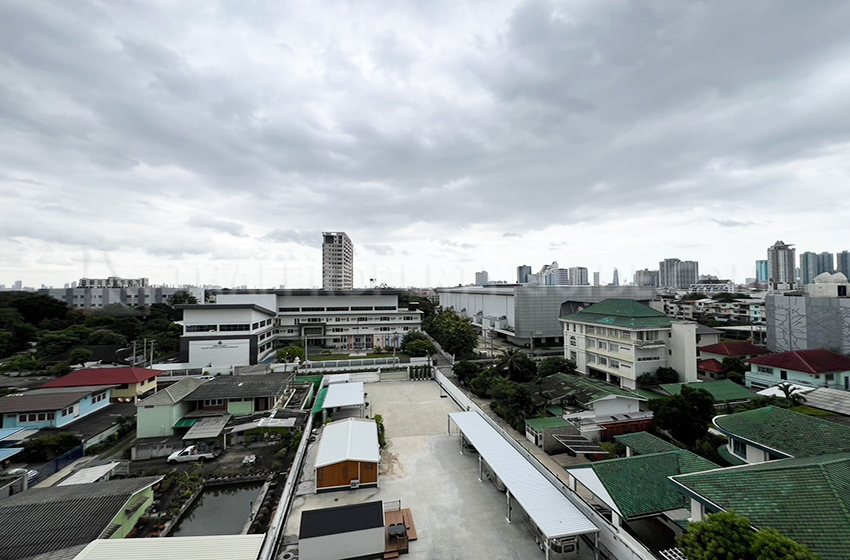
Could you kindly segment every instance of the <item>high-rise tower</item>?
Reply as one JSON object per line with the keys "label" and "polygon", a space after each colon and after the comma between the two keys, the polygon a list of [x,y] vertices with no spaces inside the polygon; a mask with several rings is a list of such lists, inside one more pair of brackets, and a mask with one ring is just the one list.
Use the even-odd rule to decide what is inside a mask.
{"label": "high-rise tower", "polygon": [[353,243],[345,232],[323,232],[323,270],[322,277],[324,290],[353,290]]}

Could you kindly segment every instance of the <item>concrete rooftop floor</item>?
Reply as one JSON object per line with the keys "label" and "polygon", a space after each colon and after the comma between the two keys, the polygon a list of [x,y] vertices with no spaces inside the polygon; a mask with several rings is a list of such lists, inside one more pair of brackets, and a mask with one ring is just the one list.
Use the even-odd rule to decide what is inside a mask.
{"label": "concrete rooftop floor", "polygon": [[[478,455],[468,451],[461,456],[457,434],[447,435],[447,413],[461,410],[450,398],[441,398],[440,386],[432,381],[386,381],[366,385],[371,413],[383,415],[388,443],[382,454],[379,487],[315,494],[312,467],[317,444],[312,444],[305,462],[305,468],[284,533],[283,544],[296,542],[302,511],[376,500],[388,501],[401,500],[402,507],[411,509],[419,539],[410,543],[409,560],[429,559],[448,560],[526,560],[544,557],[515,507],[511,524],[505,520],[506,496],[487,480],[478,482]],[[586,546],[582,551],[581,558],[593,558]]]}

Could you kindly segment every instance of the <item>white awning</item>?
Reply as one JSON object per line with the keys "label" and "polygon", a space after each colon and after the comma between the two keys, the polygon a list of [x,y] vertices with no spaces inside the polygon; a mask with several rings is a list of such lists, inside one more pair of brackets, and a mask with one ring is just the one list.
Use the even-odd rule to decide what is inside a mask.
{"label": "white awning", "polygon": [[549,539],[598,532],[599,528],[588,518],[514,447],[476,412],[449,413],[451,419],[507,488],[510,493],[545,536]]}
{"label": "white awning", "polygon": [[191,427],[189,431],[183,436],[182,440],[191,440],[213,438],[219,437],[227,423],[231,417],[229,414],[224,416],[208,417],[202,419]]}
{"label": "white awning", "polygon": [[81,469],[59,483],[58,486],[74,485],[92,483],[96,482],[113,471],[119,464],[118,462],[113,462],[108,464]]}
{"label": "white awning", "polygon": [[598,476],[592,468],[587,467],[585,468],[579,468],[567,469],[567,472],[571,475],[583,485],[601,501],[619,515],[622,515],[613,499],[598,477]]}
{"label": "white awning", "polygon": [[337,408],[355,406],[361,406],[365,404],[364,382],[354,382],[352,383],[337,383],[329,385],[323,406],[324,409]]}

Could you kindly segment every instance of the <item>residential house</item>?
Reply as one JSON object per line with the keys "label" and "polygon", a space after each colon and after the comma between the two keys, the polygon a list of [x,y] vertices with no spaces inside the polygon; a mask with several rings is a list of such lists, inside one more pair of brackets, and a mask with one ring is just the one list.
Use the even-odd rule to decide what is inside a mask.
{"label": "residential house", "polygon": [[772,406],[716,417],[713,422],[718,431],[728,437],[728,444],[718,450],[731,464],[757,463],[795,457],[805,457],[838,452],[850,452],[850,426],[802,414],[786,409]]}
{"label": "residential house", "polygon": [[138,397],[157,390],[157,376],[162,374],[162,371],[135,367],[103,367],[81,369],[58,378],[41,386],[45,388],[56,388],[102,386],[112,386],[111,399],[127,399],[134,400]]}
{"label": "residential house", "polygon": [[345,489],[354,489],[362,486],[378,487],[378,468],[381,457],[376,424],[374,420],[355,418],[347,418],[326,424],[322,431],[314,465],[317,492]]}
{"label": "residential house", "polygon": [[722,342],[697,348],[698,359],[697,366],[700,379],[716,379],[724,374],[723,360],[727,358],[737,358],[743,360],[771,353],[766,348],[743,341],[738,342]]}
{"label": "residential house", "polygon": [[660,390],[670,396],[676,395],[681,393],[682,387],[686,386],[692,389],[699,389],[704,390],[710,394],[714,399],[716,405],[721,405],[746,402],[757,396],[752,392],[731,380],[726,380],[699,382],[684,384],[664,384],[660,385]]}
{"label": "residential house", "polygon": [[144,438],[170,436],[175,434],[175,426],[191,409],[190,403],[184,399],[207,381],[194,378],[186,378],[174,384],[159,390],[158,392],[136,403],[137,415],[137,438]]}
{"label": "residential house", "polygon": [[799,385],[816,388],[829,387],[850,391],[850,357],[823,349],[815,350],[797,350],[747,359],[751,369],[746,373],[745,380],[747,386],[762,389],[776,385],[786,381]]}
{"label": "residential house", "polygon": [[687,518],[690,500],[676,489],[667,478],[671,476],[719,469],[718,465],[686,450],[677,448],[672,450],[593,462],[586,467],[568,468],[570,486],[574,491],[579,483],[594,495],[594,501],[599,502],[609,510],[612,523],[617,526],[626,526],[636,521],[651,518],[659,525],[666,526],[671,537],[682,533],[678,523]]}
{"label": "residential house", "polygon": [[[850,557],[850,541],[847,537],[847,529],[850,523],[850,457],[845,448],[843,453],[799,457],[697,473],[674,475],[669,478],[690,501],[690,522],[702,521],[707,514],[730,510],[747,517],[755,529],[769,527],[794,540],[807,546],[824,560],[845,560]],[[815,444],[824,451],[837,451],[828,440],[818,440]],[[817,439],[815,434],[809,434],[807,440]],[[795,433],[792,437],[807,436]]]}
{"label": "residential house", "polygon": [[636,455],[652,454],[679,450],[681,448],[647,432],[634,432],[636,433],[622,434],[614,437],[614,441],[623,445],[626,447],[626,457],[630,457]]}
{"label": "residential house", "polygon": [[291,376],[270,374],[258,376],[220,376],[199,386],[183,399],[190,405],[189,416],[198,417],[205,415],[228,414],[235,416],[248,415],[275,408],[290,388]]}
{"label": "residential house", "polygon": [[3,537],[0,541],[0,558],[24,558],[86,544],[96,539],[122,539],[132,530],[141,516],[145,515],[153,502],[153,486],[161,480],[162,476],[153,476],[84,484],[31,489],[0,500],[0,525],[3,529]]}
{"label": "residential house", "polygon": [[42,388],[8,395],[0,398],[0,415],[2,415],[2,428],[27,428],[31,429],[52,428],[61,428],[79,419],[109,406],[112,386],[94,386],[50,388]]}
{"label": "residential house", "polygon": [[696,323],[675,321],[663,313],[632,300],[618,299],[609,299],[560,318],[563,327],[564,343],[564,357],[575,362],[580,373],[601,379],[628,389],[636,389],[638,376],[648,373],[653,373],[660,367],[671,367],[679,373],[681,381],[696,381]]}

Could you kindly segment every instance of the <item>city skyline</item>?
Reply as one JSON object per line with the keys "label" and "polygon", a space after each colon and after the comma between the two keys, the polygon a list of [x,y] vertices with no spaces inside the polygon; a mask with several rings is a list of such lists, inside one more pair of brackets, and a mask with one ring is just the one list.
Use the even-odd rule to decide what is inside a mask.
{"label": "city skyline", "polygon": [[513,279],[517,263],[565,262],[599,272],[607,284],[616,266],[623,280],[671,255],[700,262],[700,272],[740,281],[755,275],[753,263],[775,239],[792,240],[799,249],[840,252],[828,239],[850,238],[850,206],[845,194],[850,168],[850,132],[839,122],[850,110],[850,82],[844,81],[850,12],[840,5],[716,5],[620,6],[595,3],[497,2],[487,4],[312,6],[212,4],[202,11],[187,5],[86,4],[84,11],[69,4],[4,3],[0,17],[28,41],[0,41],[4,144],[0,149],[0,273],[5,284],[60,285],[83,276],[146,276],[159,283],[313,287],[321,284],[321,230],[342,230],[358,241],[354,286],[367,286],[371,277],[391,285],[455,285],[486,269],[494,279]]}

